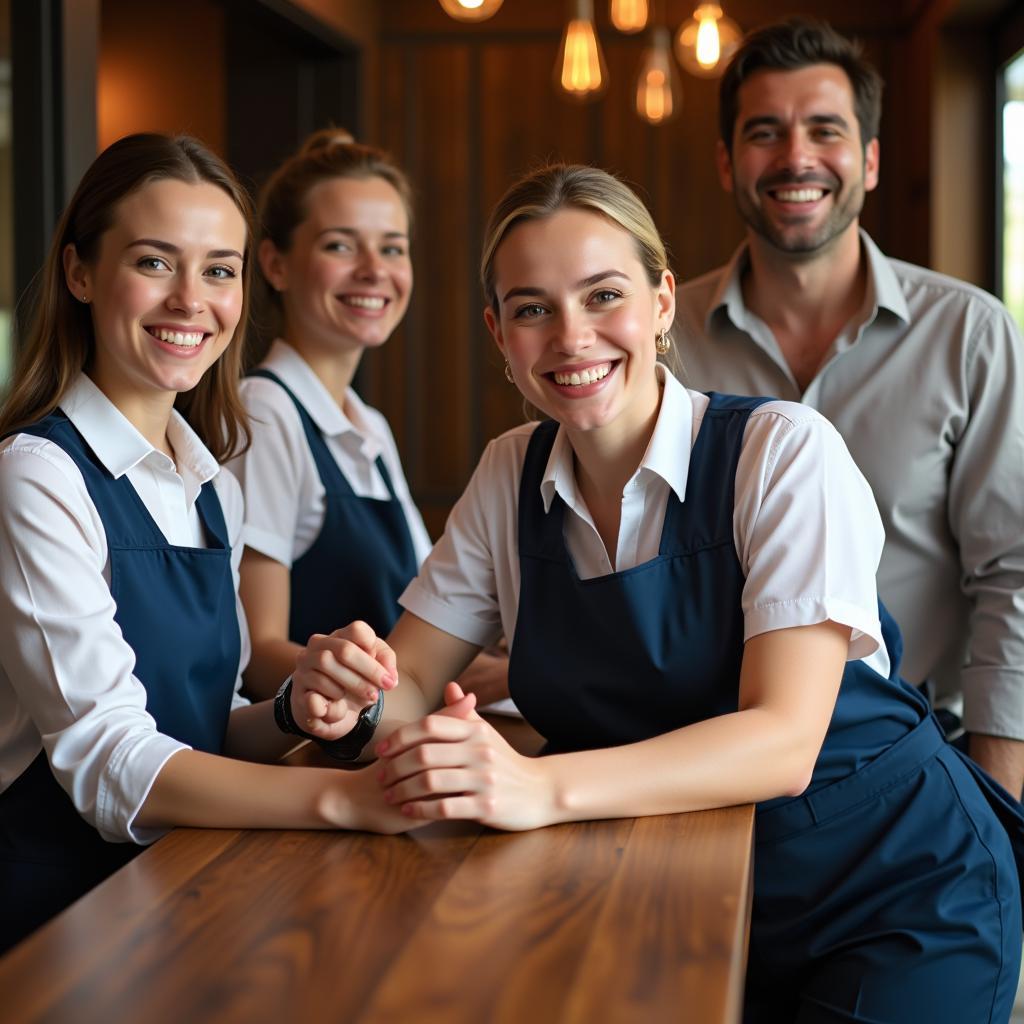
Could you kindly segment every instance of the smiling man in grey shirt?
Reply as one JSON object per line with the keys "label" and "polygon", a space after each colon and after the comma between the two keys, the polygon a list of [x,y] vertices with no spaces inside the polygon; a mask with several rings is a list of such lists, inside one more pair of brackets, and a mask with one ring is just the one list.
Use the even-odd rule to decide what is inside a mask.
{"label": "smiling man in grey shirt", "polygon": [[928,680],[941,704],[962,696],[963,721],[972,755],[1018,797],[1024,781],[1024,346],[1011,318],[998,300],[969,284],[884,256],[858,224],[864,197],[878,182],[881,81],[852,44],[823,24],[796,19],[749,36],[722,80],[718,161],[721,178],[747,224],[747,238],[728,265],[679,288],[675,334],[689,386],[803,401],[833,421],[874,490],[888,535],[878,575],[880,594],[903,629],[905,650],[901,673],[916,685]]}

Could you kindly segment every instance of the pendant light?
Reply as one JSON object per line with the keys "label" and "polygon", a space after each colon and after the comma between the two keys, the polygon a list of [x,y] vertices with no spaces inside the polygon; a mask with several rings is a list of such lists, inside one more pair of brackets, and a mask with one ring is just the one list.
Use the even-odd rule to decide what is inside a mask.
{"label": "pendant light", "polygon": [[677,115],[682,105],[682,91],[671,54],[668,28],[657,26],[652,30],[651,44],[642,57],[636,95],[636,107],[638,115],[652,125],[661,124]]}
{"label": "pendant light", "polygon": [[618,31],[627,34],[633,34],[643,30],[647,25],[649,13],[648,6],[648,0],[611,0],[610,11],[610,18],[613,25]]}
{"label": "pendant light", "polygon": [[592,0],[570,0],[570,18],[565,28],[555,68],[555,83],[567,94],[575,99],[588,100],[597,97],[605,88],[607,81],[607,72],[601,48],[595,31]]}
{"label": "pendant light", "polygon": [[682,24],[676,34],[675,51],[680,64],[689,72],[699,77],[718,77],[723,73],[732,55],[738,47],[742,38],[742,33],[736,23],[724,16],[721,6],[714,3],[703,3],[696,8],[692,17]]}
{"label": "pendant light", "polygon": [[477,22],[486,20],[496,13],[498,9],[502,6],[503,0],[439,0],[441,6],[447,14],[456,20],[466,22]]}

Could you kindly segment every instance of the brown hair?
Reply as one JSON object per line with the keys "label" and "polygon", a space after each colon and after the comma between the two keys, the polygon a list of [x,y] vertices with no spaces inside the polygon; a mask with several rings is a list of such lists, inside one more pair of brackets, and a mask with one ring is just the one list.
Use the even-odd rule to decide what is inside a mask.
{"label": "brown hair", "polygon": [[405,208],[411,232],[413,221],[412,189],[407,177],[383,150],[354,142],[352,135],[342,129],[330,128],[317,131],[307,138],[297,153],[284,162],[268,180],[260,194],[259,214],[262,236],[269,239],[280,252],[288,252],[294,230],[307,216],[305,201],[310,190],[322,181],[337,178],[381,178],[393,187],[400,197]]}
{"label": "brown hair", "polygon": [[91,363],[95,344],[90,307],[77,301],[66,285],[63,263],[64,249],[71,244],[85,264],[96,259],[103,234],[112,226],[118,202],[151,182],[168,179],[194,184],[204,182],[217,186],[230,197],[246,222],[247,236],[243,275],[243,300],[241,316],[230,346],[191,391],[178,394],[175,405],[219,462],[246,448],[250,439],[248,421],[238,396],[250,291],[253,217],[249,198],[226,165],[200,142],[192,137],[141,133],[124,137],[104,150],[87,170],[58,223],[42,272],[31,323],[14,369],[12,387],[0,413],[0,436],[37,421],[54,410],[78,375]]}
{"label": "brown hair", "polygon": [[881,114],[881,101],[884,84],[876,69],[863,58],[860,44],[841,35],[825,22],[809,18],[796,17],[762,28],[747,36],[730,61],[719,88],[719,129],[721,138],[731,156],[733,133],[738,112],[738,93],[743,83],[758,70],[793,71],[817,64],[834,64],[845,72],[850,82],[863,146],[878,136]]}
{"label": "brown hair", "polygon": [[[480,274],[485,298],[497,316],[499,311],[495,279],[495,255],[502,242],[516,225],[528,221],[547,217],[564,208],[582,209],[603,216],[631,236],[651,287],[658,288],[665,272],[670,270],[667,250],[647,207],[632,189],[613,175],[601,169],[585,165],[551,164],[531,172],[510,187],[492,212],[485,232]],[[677,376],[680,369],[674,348],[662,359]]]}

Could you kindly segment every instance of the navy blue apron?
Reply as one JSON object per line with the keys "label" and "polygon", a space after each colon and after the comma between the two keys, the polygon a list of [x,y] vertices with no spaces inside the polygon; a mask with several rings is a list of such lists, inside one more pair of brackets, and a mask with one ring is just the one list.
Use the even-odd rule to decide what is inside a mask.
{"label": "navy blue apron", "polygon": [[[754,901],[745,1021],[928,1021],[934,1024],[1005,1020],[1016,986],[1021,934],[1020,890],[1009,840],[974,779],[982,771],[946,744],[923,697],[897,676],[901,647],[898,628],[880,604],[879,611],[892,669],[885,678],[861,661],[847,662],[833,718],[806,794],[769,801],[757,807]],[[733,538],[735,475],[747,418],[765,400],[712,395],[690,457],[685,503],[670,492],[658,557],[626,571],[579,580],[563,538],[565,506],[557,494],[545,515],[540,486],[557,430],[555,422],[539,424],[529,443],[521,476],[518,514],[521,590],[509,671],[511,697],[554,752],[632,743],[738,709],[739,672],[744,640],[741,601],[744,578]],[[1020,829],[1024,819],[1007,796],[1007,823]],[[949,978],[957,978],[958,996],[949,996]]]}
{"label": "navy blue apron", "polygon": [[374,462],[389,492],[390,500],[357,496],[331,454],[319,428],[293,392],[273,372],[259,368],[249,374],[274,381],[286,392],[297,410],[326,496],[325,518],[316,541],[292,566],[289,639],[304,646],[314,632],[326,634],[358,618],[368,623],[380,637],[388,634],[401,613],[398,598],[419,569],[406,517],[381,457]]}
{"label": "navy blue apron", "polygon": [[[59,445],[76,463],[103,524],[108,545],[115,619],[136,657],[134,673],[146,688],[146,707],[161,732],[204,752],[221,753],[239,665],[240,641],[227,531],[213,483],[205,483],[196,501],[208,545],[206,549],[169,545],[127,477],[113,478],[60,409],[33,426],[17,431],[47,439]],[[0,797],[0,949],[8,947],[80,896],[142,850],[134,843],[109,843],[81,818],[50,770],[43,752]]]}

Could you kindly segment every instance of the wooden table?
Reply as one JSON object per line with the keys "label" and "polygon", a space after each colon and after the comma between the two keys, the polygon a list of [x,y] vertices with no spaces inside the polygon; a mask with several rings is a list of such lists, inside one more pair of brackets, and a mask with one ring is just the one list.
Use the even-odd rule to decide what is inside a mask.
{"label": "wooden table", "polygon": [[351,833],[179,829],[159,842],[0,960],[0,1019],[11,1022],[244,1024],[318,1022],[442,1022],[450,1024],[643,1021],[732,1022],[739,1020],[749,918],[753,811],[744,807],[686,814],[562,825],[526,833],[499,833],[471,824],[438,823],[401,838]]}

